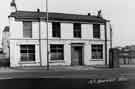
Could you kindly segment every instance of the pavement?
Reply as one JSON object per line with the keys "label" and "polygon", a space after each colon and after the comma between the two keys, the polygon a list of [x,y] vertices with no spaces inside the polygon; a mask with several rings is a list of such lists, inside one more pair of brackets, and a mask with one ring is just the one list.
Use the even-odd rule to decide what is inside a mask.
{"label": "pavement", "polygon": [[48,71],[46,67],[18,67],[14,68],[2,67],[0,69],[0,79],[6,79],[23,78],[77,78],[81,79],[79,78],[92,79],[104,79],[113,78],[122,77],[131,78],[135,78],[135,67],[129,67],[115,68],[111,69],[102,67],[83,66],[64,66],[66,67],[60,66],[51,66]]}
{"label": "pavement", "polygon": [[54,72],[57,71],[82,71],[93,70],[97,70],[100,68],[96,68],[91,66],[50,66],[48,71],[47,68],[48,67],[42,67],[32,66],[34,67],[30,66],[32,67],[23,67],[9,68],[11,69],[17,71],[15,70],[22,71],[29,71],[38,72],[45,71],[43,72],[47,71],[45,72],[50,71]]}

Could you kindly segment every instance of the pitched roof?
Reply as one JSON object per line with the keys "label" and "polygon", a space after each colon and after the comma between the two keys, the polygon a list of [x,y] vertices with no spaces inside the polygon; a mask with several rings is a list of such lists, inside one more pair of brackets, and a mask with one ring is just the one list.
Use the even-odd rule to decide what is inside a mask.
{"label": "pitched roof", "polygon": [[9,32],[9,26],[6,26],[3,31],[4,32]]}
{"label": "pitched roof", "polygon": [[[68,21],[73,21],[88,22],[98,22],[103,23],[107,21],[108,20],[106,20],[103,18],[95,16],[82,15],[76,14],[69,14],[63,13],[49,12],[48,15],[49,20],[53,20]],[[38,20],[39,18],[46,19],[46,12],[41,12],[27,11],[15,11],[17,12],[12,12],[9,17],[15,17],[17,19],[33,19]]]}

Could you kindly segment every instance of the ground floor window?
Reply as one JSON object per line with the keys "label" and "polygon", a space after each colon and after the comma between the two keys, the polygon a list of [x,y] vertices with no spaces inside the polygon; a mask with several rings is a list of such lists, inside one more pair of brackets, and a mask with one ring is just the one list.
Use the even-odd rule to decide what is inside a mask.
{"label": "ground floor window", "polygon": [[64,45],[60,44],[51,44],[50,47],[50,52],[51,58],[49,59],[54,60],[64,60]]}
{"label": "ground floor window", "polygon": [[92,47],[92,59],[103,59],[103,45],[101,44],[93,44]]}
{"label": "ground floor window", "polygon": [[20,51],[21,57],[21,61],[35,61],[35,45],[20,45]]}

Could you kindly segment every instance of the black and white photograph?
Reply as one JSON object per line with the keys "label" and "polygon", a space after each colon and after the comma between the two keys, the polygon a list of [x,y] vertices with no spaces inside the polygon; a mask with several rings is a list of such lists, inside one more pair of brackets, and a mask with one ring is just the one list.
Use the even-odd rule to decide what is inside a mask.
{"label": "black and white photograph", "polygon": [[0,12],[1,10],[0,19],[0,89],[135,89],[135,34],[135,9],[134,0],[3,0],[0,4]]}

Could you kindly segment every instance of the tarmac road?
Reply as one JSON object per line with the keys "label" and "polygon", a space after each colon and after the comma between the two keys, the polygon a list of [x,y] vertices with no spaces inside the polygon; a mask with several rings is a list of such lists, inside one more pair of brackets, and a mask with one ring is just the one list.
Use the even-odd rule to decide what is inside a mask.
{"label": "tarmac road", "polygon": [[[134,89],[135,87],[134,85],[135,81],[133,81],[129,83],[127,79],[126,81],[126,78],[131,79],[135,79],[135,68],[117,68],[113,69],[101,68],[97,68],[93,69],[93,68],[82,69],[78,70],[79,69],[74,69],[74,70],[66,68],[67,69],[56,69],[58,70],[52,68],[48,71],[43,68],[4,68],[0,68],[0,89],[66,89],[64,88],[69,89]],[[113,81],[111,82],[100,84],[95,84],[93,83],[103,82],[106,81]],[[118,79],[119,77],[120,82],[118,81],[112,82],[115,80],[113,79]]]}

